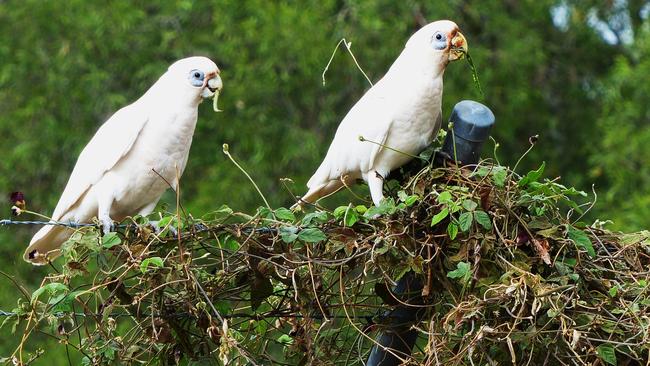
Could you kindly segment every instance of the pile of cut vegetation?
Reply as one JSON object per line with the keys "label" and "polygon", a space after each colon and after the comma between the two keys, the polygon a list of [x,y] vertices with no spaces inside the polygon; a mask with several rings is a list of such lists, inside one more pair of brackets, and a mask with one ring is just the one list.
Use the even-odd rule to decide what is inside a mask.
{"label": "pile of cut vegetation", "polygon": [[[348,206],[297,214],[285,208],[261,208],[253,215],[235,212],[225,206],[199,220],[180,211],[161,217],[167,228],[157,235],[147,225],[147,218],[136,217],[122,230],[102,237],[95,227],[79,229],[63,247],[63,260],[52,263],[56,270],[44,280],[41,288],[22,297],[5,323],[23,342],[9,359],[26,364],[49,350],[31,349],[29,340],[40,331],[60,339],[61,346],[83,358],[83,364],[145,363],[155,358],[159,364],[202,364],[267,365],[274,364],[363,365],[376,338],[389,322],[383,314],[397,306],[412,306],[420,318],[412,327],[420,334],[408,364],[442,365],[553,364],[647,364],[650,350],[650,292],[648,284],[650,269],[650,232],[625,234],[606,231],[598,221],[590,226],[580,221],[584,206],[573,200],[587,194],[543,178],[544,166],[521,176],[505,167],[485,162],[471,168],[426,166],[388,184],[388,197],[380,207]],[[405,275],[418,277],[424,286],[415,294],[396,294],[390,290]],[[169,230],[181,224],[176,236]]]}

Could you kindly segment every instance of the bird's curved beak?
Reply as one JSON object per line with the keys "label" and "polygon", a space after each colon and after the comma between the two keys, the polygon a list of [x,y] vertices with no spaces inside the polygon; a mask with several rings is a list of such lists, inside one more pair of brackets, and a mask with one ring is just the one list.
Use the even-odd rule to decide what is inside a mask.
{"label": "bird's curved beak", "polygon": [[221,77],[217,74],[215,74],[215,76],[209,79],[208,78],[207,84],[208,90],[209,88],[212,93],[219,91],[223,88],[223,83]]}
{"label": "bird's curved beak", "polygon": [[218,100],[220,93],[223,88],[223,83],[221,77],[217,72],[212,78],[208,79],[206,87],[208,88],[212,95],[213,99],[213,108],[215,112],[219,112],[223,111],[218,108]]}
{"label": "bird's curved beak", "polygon": [[451,47],[449,57],[449,61],[453,61],[458,60],[464,58],[468,51],[468,46],[467,42],[465,38],[461,32],[457,32],[455,36],[451,39]]}

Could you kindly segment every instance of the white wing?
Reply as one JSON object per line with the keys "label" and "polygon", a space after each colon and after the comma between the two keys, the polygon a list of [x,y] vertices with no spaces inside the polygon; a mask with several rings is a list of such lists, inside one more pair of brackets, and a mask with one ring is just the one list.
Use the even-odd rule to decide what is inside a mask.
{"label": "white wing", "polygon": [[[380,144],[384,144],[388,137],[392,121],[391,104],[396,101],[386,97],[386,93],[382,93],[382,86],[378,83],[365,94],[353,107],[348,113],[339,126],[325,158],[316,172],[306,185],[310,187],[332,180],[338,180],[342,175],[359,172],[365,172],[372,168],[376,156],[382,148]],[[369,141],[359,141],[360,136]]]}
{"label": "white wing", "polygon": [[148,121],[148,117],[145,109],[142,104],[136,102],[119,110],[101,126],[97,132],[81,153],[65,188],[52,216],[53,220],[59,220],[87,191],[94,183],[98,182],[105,173],[116,165],[130,150]]}

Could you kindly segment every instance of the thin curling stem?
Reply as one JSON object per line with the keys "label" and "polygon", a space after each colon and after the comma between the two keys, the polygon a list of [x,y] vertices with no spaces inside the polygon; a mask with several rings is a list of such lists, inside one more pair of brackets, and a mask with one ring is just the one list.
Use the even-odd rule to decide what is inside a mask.
{"label": "thin curling stem", "polygon": [[229,148],[228,144],[223,144],[222,149],[223,147],[223,152],[249,180],[252,184],[262,199],[269,210],[273,211],[270,205],[258,186],[252,178],[236,161],[229,152]]}
{"label": "thin curling stem", "polygon": [[497,155],[497,150],[499,146],[499,143],[491,136],[488,137],[493,141],[494,145],[493,152],[494,158],[497,164],[497,165],[501,165]]}
{"label": "thin curling stem", "polygon": [[360,135],[358,138],[360,142],[369,142],[371,143],[382,147],[393,151],[410,157],[422,160],[426,162],[427,160],[419,156],[418,156],[408,153],[402,151],[391,147],[382,143],[370,140]]}
{"label": "thin curling stem", "polygon": [[21,213],[24,213],[32,215],[45,219],[49,221],[51,221],[53,220],[49,217],[45,215],[35,212],[24,209],[23,210],[22,208]]}
{"label": "thin curling stem", "polygon": [[454,125],[453,121],[450,125],[449,129],[451,133],[452,137],[452,143],[454,155],[454,161],[458,162],[458,158],[457,153],[455,136],[454,129]]}
{"label": "thin curling stem", "polygon": [[350,54],[356,66],[364,76],[370,85],[373,86],[373,83],[361,67],[358,62],[355,56],[351,50],[351,42],[349,42],[343,37],[337,44],[334,49],[328,62],[323,71],[322,76],[322,82],[324,86],[326,82],[325,80],[325,76],[341,43],[343,43]]}
{"label": "thin curling stem", "polygon": [[532,150],[535,145],[538,138],[538,135],[536,135],[529,138],[529,143],[530,145],[528,149],[520,156],[512,170],[512,173],[515,173],[517,168],[518,167],[520,163],[528,153]]}

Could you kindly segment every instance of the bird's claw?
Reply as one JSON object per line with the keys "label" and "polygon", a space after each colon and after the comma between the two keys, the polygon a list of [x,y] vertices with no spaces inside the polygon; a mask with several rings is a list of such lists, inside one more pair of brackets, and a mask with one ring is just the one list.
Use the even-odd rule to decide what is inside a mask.
{"label": "bird's claw", "polygon": [[150,221],[149,223],[153,228],[156,234],[156,235],[160,235],[163,231],[164,229],[168,229],[170,233],[172,233],[173,237],[178,235],[178,231],[171,225],[167,225],[164,227],[159,226],[160,221]]}
{"label": "bird's claw", "polygon": [[209,229],[209,227],[201,223],[198,223],[194,225],[194,228],[199,231],[204,231]]}
{"label": "bird's claw", "polygon": [[295,213],[304,211],[303,210],[303,206],[304,202],[303,201],[299,199],[295,204],[290,207],[290,210]]}
{"label": "bird's claw", "polygon": [[103,219],[101,220],[102,226],[102,230],[104,235],[106,235],[111,232],[115,231],[116,226],[112,220],[113,219],[107,218],[109,219]]}
{"label": "bird's claw", "polygon": [[154,230],[155,234],[158,235],[162,232],[162,230],[159,225],[159,221],[149,221],[149,226],[151,226]]}
{"label": "bird's claw", "polygon": [[455,162],[455,160],[453,156],[452,156],[448,153],[442,150],[437,150],[434,152],[434,156],[433,160],[437,165],[444,166],[445,163],[449,161],[450,162]]}

